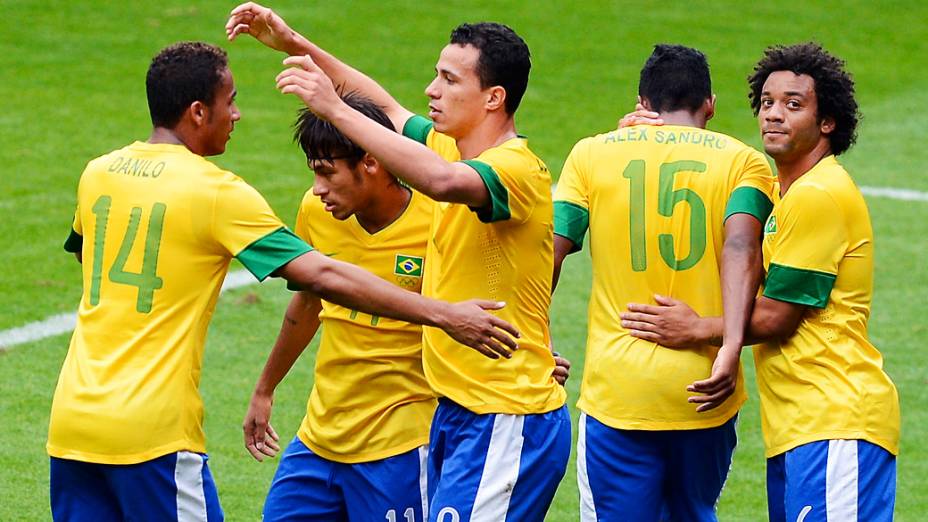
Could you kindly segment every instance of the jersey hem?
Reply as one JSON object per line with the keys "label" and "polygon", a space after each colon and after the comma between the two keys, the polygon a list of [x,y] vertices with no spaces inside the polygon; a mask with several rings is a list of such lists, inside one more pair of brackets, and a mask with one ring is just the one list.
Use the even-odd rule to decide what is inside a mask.
{"label": "jersey hem", "polygon": [[169,454],[181,451],[188,451],[202,454],[206,454],[205,445],[193,444],[189,441],[183,440],[173,442],[145,452],[125,455],[111,455],[99,454],[70,449],[60,448],[49,443],[46,444],[47,454],[51,457],[69,460],[98,464],[126,465],[143,463]]}
{"label": "jersey hem", "polygon": [[895,456],[899,455],[899,448],[898,443],[892,443],[887,440],[869,434],[863,431],[857,430],[840,430],[817,433],[798,438],[786,443],[766,449],[765,456],[768,459],[809,443],[827,440],[863,440],[881,447]]}
{"label": "jersey hem", "polygon": [[540,404],[499,404],[477,403],[462,401],[449,394],[436,390],[440,398],[444,397],[458,405],[476,414],[505,414],[526,415],[547,413],[558,409],[566,404],[566,392],[559,394],[561,398],[548,400]]}
{"label": "jersey hem", "polygon": [[408,452],[414,449],[428,444],[429,438],[428,434],[392,447],[387,449],[374,452],[369,452],[361,454],[352,454],[348,455],[329,451],[311,441],[305,434],[303,429],[300,429],[296,436],[314,453],[327,460],[345,464],[355,464],[376,461],[400,455]]}
{"label": "jersey hem", "polygon": [[[577,407],[584,413],[594,418],[601,423],[609,427],[620,430],[664,431],[673,430],[689,430],[713,428],[723,425],[737,415],[748,398],[744,394],[734,406],[724,410],[724,414],[702,420],[674,420],[658,421],[646,419],[633,419],[613,417],[605,414],[594,408],[589,407],[583,399],[578,400]],[[695,404],[693,407],[695,412]]]}

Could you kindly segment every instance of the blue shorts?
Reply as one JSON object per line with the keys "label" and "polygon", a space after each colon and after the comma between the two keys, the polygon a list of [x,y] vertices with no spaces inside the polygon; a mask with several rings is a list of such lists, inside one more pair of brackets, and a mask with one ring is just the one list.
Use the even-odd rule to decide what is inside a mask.
{"label": "blue shorts", "polygon": [[571,444],[570,419],[566,406],[547,413],[526,415],[496,414],[476,414],[447,399],[440,399],[431,427],[428,482],[430,498],[429,522],[502,522],[506,520],[522,522],[542,521],[565,472]]}
{"label": "blue shorts", "polygon": [[427,510],[426,463],[428,448],[423,446],[395,456],[375,461],[350,464],[340,463],[325,459],[311,451],[299,438],[295,437],[283,454],[264,504],[264,521],[304,521],[333,522],[341,521],[362,522],[424,522]]}
{"label": "blue shorts", "polygon": [[609,427],[582,412],[580,419],[577,452],[578,484],[580,492],[581,522],[625,520],[649,522],[661,520],[680,521],[717,521],[715,507],[729,471],[736,442],[736,416],[718,427],[704,429],[651,431],[641,430],[622,430]]}
{"label": "blue shorts", "polygon": [[59,521],[135,520],[140,521],[223,521],[223,513],[219,503],[217,490],[207,464],[208,456],[196,453],[182,451],[137,464],[121,465],[91,463],[50,457],[50,494],[53,519]]}
{"label": "blue shorts", "polygon": [[774,522],[796,521],[803,522],[833,521],[850,522],[863,521],[874,522],[893,521],[896,483],[896,457],[883,448],[862,440],[835,440],[818,441],[802,445],[767,460],[767,488],[769,521]]}

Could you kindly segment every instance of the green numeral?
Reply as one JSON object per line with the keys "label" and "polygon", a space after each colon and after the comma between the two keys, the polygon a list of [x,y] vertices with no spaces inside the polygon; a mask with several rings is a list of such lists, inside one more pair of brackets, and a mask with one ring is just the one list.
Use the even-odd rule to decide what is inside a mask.
{"label": "green numeral", "polygon": [[[690,250],[686,257],[681,259],[675,258],[673,234],[659,233],[658,242],[661,256],[666,265],[676,271],[686,270],[696,265],[704,255],[707,241],[705,204],[696,192],[690,189],[673,189],[675,175],[679,172],[688,172],[701,173],[706,171],[706,163],[685,160],[661,164],[659,177],[658,204],[658,211],[661,216],[672,217],[677,203],[684,202],[690,205]],[[646,193],[645,188],[646,165],[644,160],[631,160],[623,172],[623,177],[630,180],[629,209],[631,263],[633,271],[644,271],[647,267],[645,212]]]}
{"label": "green numeral", "polygon": [[[379,323],[380,317],[376,315],[372,315],[370,321],[370,326],[375,326]],[[356,310],[352,309],[349,315],[349,320],[355,320],[360,313]]]}
{"label": "green numeral", "polygon": [[[152,308],[154,291],[163,287],[163,280],[157,274],[157,265],[166,207],[163,203],[155,203],[153,206],[146,236],[141,272],[137,273],[125,271],[125,267],[136,239],[143,209],[135,206],[131,211],[128,226],[115,261],[108,273],[108,277],[113,283],[136,286],[139,290],[135,309],[141,313],[149,313]],[[111,203],[110,196],[101,196],[92,208],[96,218],[93,266],[90,303],[96,306],[99,302],[100,284],[102,276],[105,230]]]}
{"label": "green numeral", "polygon": [[645,182],[646,166],[644,160],[632,160],[623,171],[623,177],[630,180],[630,197],[629,201],[630,207],[629,223],[630,233],[630,248],[632,268],[635,271],[645,271],[647,266],[645,215]]}

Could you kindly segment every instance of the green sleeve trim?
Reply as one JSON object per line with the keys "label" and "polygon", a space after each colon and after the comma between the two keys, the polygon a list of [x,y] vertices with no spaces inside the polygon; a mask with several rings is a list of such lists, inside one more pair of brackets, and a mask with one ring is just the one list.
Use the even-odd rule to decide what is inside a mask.
{"label": "green sleeve trim", "polygon": [[433,127],[432,121],[420,115],[414,115],[408,119],[404,125],[402,134],[407,137],[425,145],[430,131]]}
{"label": "green sleeve trim", "polygon": [[258,281],[262,281],[279,268],[297,257],[313,250],[313,248],[284,226],[257,240],[238,253],[235,257],[255,276]]}
{"label": "green sleeve trim", "polygon": [[589,226],[589,210],[579,205],[565,201],[556,201],[553,203],[554,213],[554,233],[568,239],[574,244],[570,254],[581,250],[583,245],[583,240]]}
{"label": "green sleeve trim", "polygon": [[836,279],[836,275],[812,270],[800,269],[771,263],[768,270],[763,295],[776,300],[819,308],[824,308],[827,304],[832,289]]}
{"label": "green sleeve trim", "polygon": [[64,251],[72,253],[78,253],[82,251],[83,237],[72,229],[69,235],[64,244]]}
{"label": "green sleeve trim", "polygon": [[490,223],[507,220],[511,218],[511,214],[508,201],[508,191],[502,183],[497,174],[491,166],[479,160],[464,160],[463,163],[474,169],[480,176],[489,192],[491,200],[489,205],[480,208],[470,207],[477,215],[478,219],[485,223]]}
{"label": "green sleeve trim", "polygon": [[752,215],[764,224],[772,211],[773,205],[768,196],[756,188],[743,186],[735,189],[732,193],[726,206],[724,220],[737,213],[744,213]]}

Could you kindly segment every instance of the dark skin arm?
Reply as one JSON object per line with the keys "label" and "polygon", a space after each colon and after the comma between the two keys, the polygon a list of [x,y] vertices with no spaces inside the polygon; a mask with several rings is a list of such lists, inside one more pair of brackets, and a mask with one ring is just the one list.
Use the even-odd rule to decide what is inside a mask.
{"label": "dark skin arm", "polygon": [[554,237],[554,265],[552,283],[552,294],[553,294],[557,286],[563,262],[567,255],[569,255],[574,247],[574,245],[572,241],[566,237],[555,234]]}

